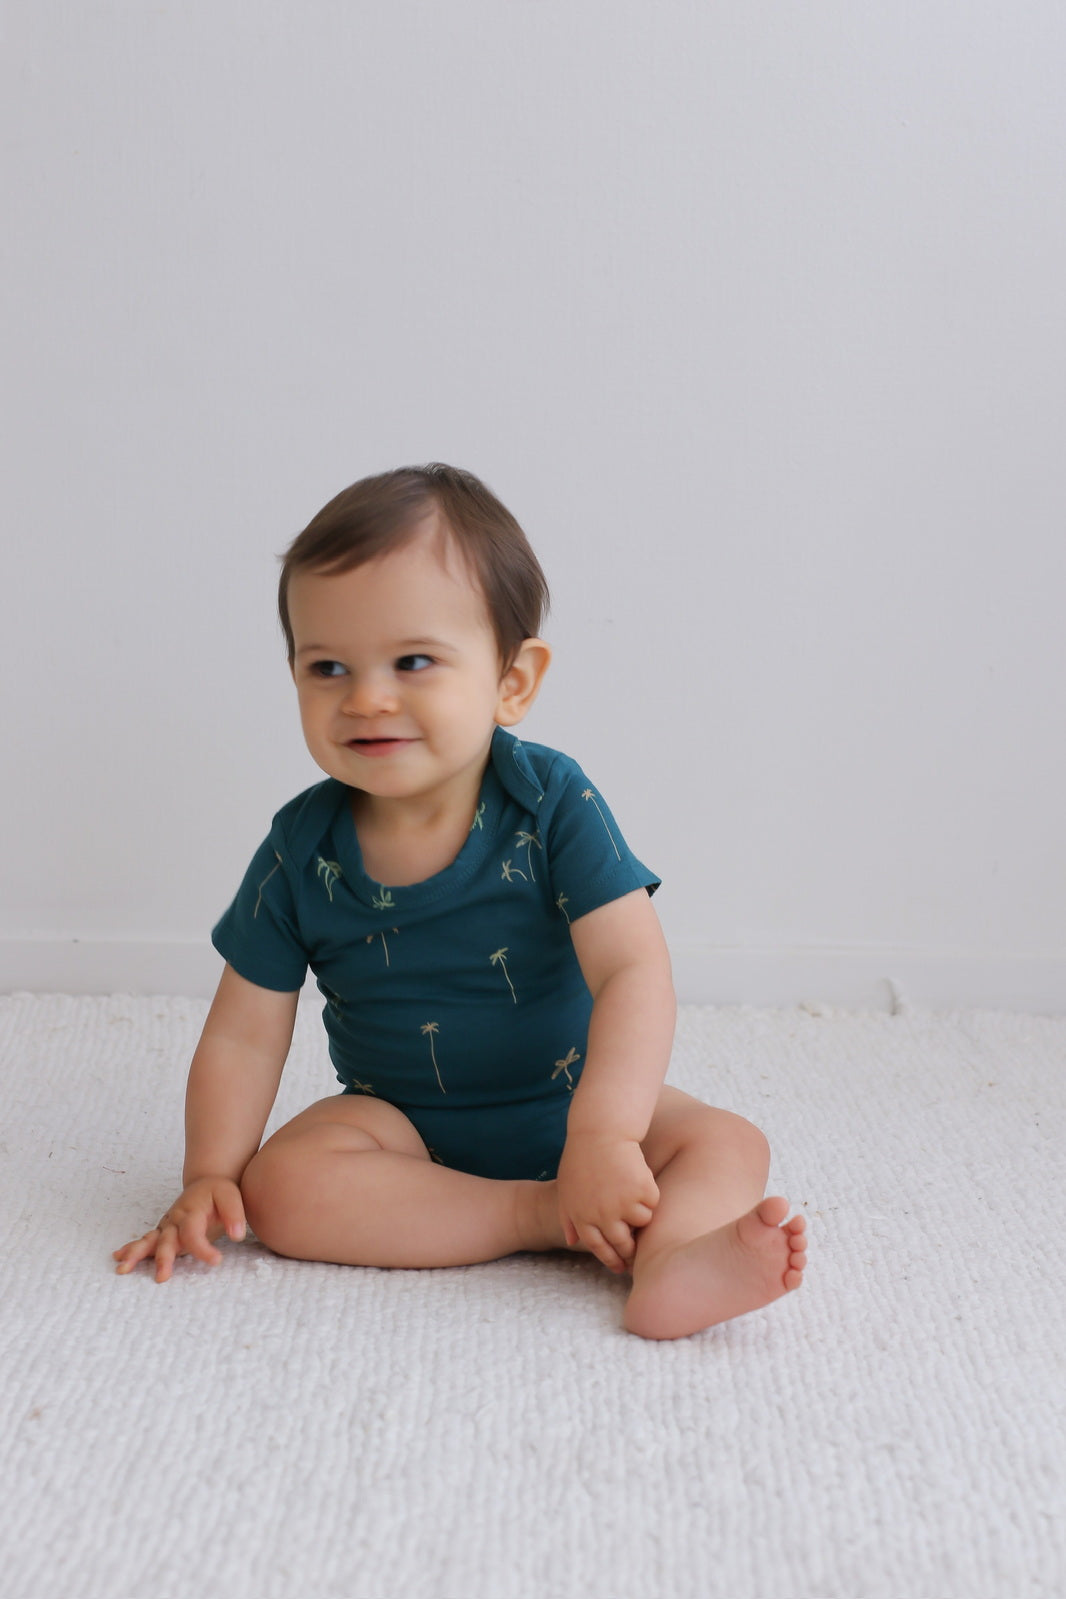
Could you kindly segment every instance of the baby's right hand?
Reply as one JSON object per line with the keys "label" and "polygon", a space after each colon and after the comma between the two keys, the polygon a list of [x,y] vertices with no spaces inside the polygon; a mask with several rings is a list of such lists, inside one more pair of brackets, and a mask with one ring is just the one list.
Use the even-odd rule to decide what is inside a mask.
{"label": "baby's right hand", "polygon": [[224,1234],[238,1242],[245,1237],[246,1221],[239,1185],[229,1177],[202,1177],[188,1184],[160,1222],[141,1237],[113,1252],[119,1274],[127,1274],[143,1259],[155,1256],[155,1280],[161,1283],[171,1278],[175,1260],[180,1255],[191,1254],[211,1265],[220,1264],[222,1257],[211,1241]]}

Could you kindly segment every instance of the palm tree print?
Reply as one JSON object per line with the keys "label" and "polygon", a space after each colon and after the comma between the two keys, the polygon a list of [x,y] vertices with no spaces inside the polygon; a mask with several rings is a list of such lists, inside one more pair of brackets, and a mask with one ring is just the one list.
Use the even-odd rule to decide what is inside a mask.
{"label": "palm tree print", "polygon": [[[373,942],[375,938],[380,938],[384,951],[386,966],[391,966],[389,951],[384,931],[377,934],[367,935],[365,941],[369,944]],[[394,926],[391,930],[392,933],[398,934],[399,928]]]}
{"label": "palm tree print", "polygon": [[569,901],[565,894],[561,893],[555,902],[557,907],[564,916],[569,924],[571,919],[565,908]]}
{"label": "palm tree print", "polygon": [[282,865],[282,858],[276,850],[274,851],[276,863],[272,869],[258,886],[258,894],[256,904],[253,913],[253,920],[257,917],[262,899],[263,891],[266,885]]}
{"label": "palm tree print", "polygon": [[579,1053],[571,1046],[566,1058],[555,1061],[555,1068],[552,1073],[552,1080],[558,1077],[561,1072],[565,1072],[569,1089],[573,1089],[573,1080],[569,1068],[581,1058]]}
{"label": "palm tree print", "polygon": [[489,957],[490,963],[494,966],[498,965],[502,966],[503,972],[514,1001],[517,1005],[517,997],[509,975],[506,961],[507,947],[498,950]]}
{"label": "palm tree print", "polygon": [[587,788],[582,794],[582,798],[587,801],[591,799],[595,807],[607,832],[619,862],[621,858],[619,850],[594,793],[591,788]]}
{"label": "palm tree print", "polygon": [[323,878],[330,902],[333,903],[333,896],[332,889],[335,882],[343,876],[339,863],[325,860],[320,854],[317,859],[317,876]]}
{"label": "palm tree print", "polygon": [[513,865],[510,858],[502,863],[502,878],[508,882],[513,882],[516,876],[523,880],[528,880],[525,873]]}
{"label": "palm tree print", "polygon": [[353,1078],[350,1087],[356,1093],[377,1097],[376,1090],[371,1084],[362,1082],[357,1078]]}
{"label": "palm tree print", "polygon": [[421,1026],[420,1032],[429,1038],[432,1064],[442,1093],[446,1093],[440,1074],[435,1054],[434,1037],[439,1031],[439,1024],[435,1022],[428,1022]]}
{"label": "palm tree print", "polygon": [[483,819],[486,807],[486,801],[481,801],[478,806],[470,829],[471,833],[474,829],[483,830]]}
{"label": "palm tree print", "polygon": [[519,848],[527,847],[527,862],[529,869],[530,880],[536,881],[532,860],[532,850],[534,846],[541,851],[542,846],[538,832],[531,833],[519,830],[516,834]]}
{"label": "palm tree print", "polygon": [[391,910],[396,908],[392,896],[391,890],[379,884],[379,895],[373,897],[372,902],[374,908],[380,910]]}

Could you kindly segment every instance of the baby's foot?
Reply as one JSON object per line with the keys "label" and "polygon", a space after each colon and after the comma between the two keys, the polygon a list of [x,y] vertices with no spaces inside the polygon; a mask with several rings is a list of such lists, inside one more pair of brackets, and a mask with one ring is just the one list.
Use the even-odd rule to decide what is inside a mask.
{"label": "baby's foot", "polygon": [[633,1290],[627,1303],[624,1320],[628,1330],[649,1338],[680,1338],[764,1306],[801,1285],[806,1259],[806,1220],[799,1215],[786,1222],[788,1200],[774,1197],[765,1199],[738,1220],[655,1257],[642,1268],[638,1251]]}

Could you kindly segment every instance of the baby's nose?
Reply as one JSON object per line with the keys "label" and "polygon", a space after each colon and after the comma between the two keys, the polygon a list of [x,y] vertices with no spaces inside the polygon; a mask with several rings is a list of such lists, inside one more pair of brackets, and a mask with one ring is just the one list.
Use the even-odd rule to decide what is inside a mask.
{"label": "baby's nose", "polygon": [[397,694],[389,673],[368,673],[352,678],[342,703],[344,714],[365,716],[395,709],[397,705]]}

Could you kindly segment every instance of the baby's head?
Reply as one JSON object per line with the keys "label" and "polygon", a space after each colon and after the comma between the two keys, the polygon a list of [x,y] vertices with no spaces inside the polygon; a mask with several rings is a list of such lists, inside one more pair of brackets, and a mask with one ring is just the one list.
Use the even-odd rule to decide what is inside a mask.
{"label": "baby's head", "polygon": [[296,572],[340,575],[404,547],[434,514],[450,546],[461,557],[474,584],[483,596],[504,672],[509,668],[524,640],[538,637],[549,599],[545,576],[519,524],[487,487],[471,473],[436,462],[427,466],[403,468],[360,480],[331,500],[296,538],[284,555],[277,602],[291,667],[294,661],[295,645],[288,603],[289,583]]}

